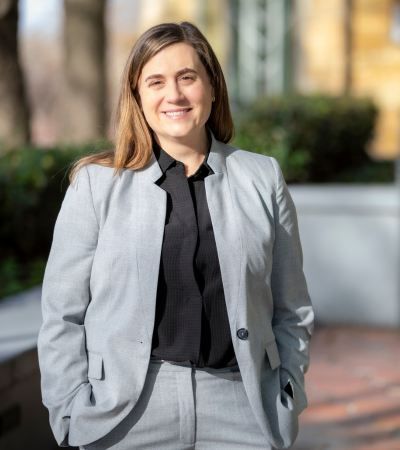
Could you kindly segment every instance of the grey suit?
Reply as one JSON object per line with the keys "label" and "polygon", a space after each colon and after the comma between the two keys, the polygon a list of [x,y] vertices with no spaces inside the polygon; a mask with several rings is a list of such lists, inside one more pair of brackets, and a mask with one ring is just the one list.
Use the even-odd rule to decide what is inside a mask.
{"label": "grey suit", "polygon": [[[125,170],[112,179],[113,169],[92,164],[79,171],[74,186],[68,188],[55,227],[53,241],[43,283],[42,305],[44,322],[39,337],[38,347],[42,379],[43,402],[50,411],[50,422],[58,444],[82,446],[101,438],[122,421],[134,407],[142,391],[149,362],[154,321],[158,273],[166,210],[166,192],[154,183],[162,174],[154,154],[144,168],[135,171]],[[303,380],[309,364],[308,346],[313,327],[313,312],[302,268],[302,255],[295,209],[277,162],[272,158],[244,151],[219,142],[213,137],[208,163],[215,173],[205,179],[206,195],[214,230],[233,344],[248,398],[255,416],[266,438],[278,449],[288,449],[298,434],[298,415],[308,405]],[[248,339],[239,339],[236,332],[242,328],[248,329]],[[290,381],[294,400],[282,389]]]}

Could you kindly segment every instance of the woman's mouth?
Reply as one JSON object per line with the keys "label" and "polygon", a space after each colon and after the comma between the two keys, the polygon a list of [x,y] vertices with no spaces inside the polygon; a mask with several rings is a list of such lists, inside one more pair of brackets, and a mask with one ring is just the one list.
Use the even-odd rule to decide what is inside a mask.
{"label": "woman's mouth", "polygon": [[173,119],[179,118],[184,116],[193,108],[188,108],[182,110],[168,111],[162,113]]}

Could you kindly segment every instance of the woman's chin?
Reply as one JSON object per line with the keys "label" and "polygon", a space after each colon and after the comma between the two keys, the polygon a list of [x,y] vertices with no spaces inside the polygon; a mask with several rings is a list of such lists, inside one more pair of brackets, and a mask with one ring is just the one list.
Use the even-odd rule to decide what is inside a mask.
{"label": "woman's chin", "polygon": [[184,140],[193,136],[196,136],[199,132],[198,128],[181,126],[176,126],[172,127],[168,127],[168,129],[164,129],[162,134],[164,138],[168,139],[179,140]]}

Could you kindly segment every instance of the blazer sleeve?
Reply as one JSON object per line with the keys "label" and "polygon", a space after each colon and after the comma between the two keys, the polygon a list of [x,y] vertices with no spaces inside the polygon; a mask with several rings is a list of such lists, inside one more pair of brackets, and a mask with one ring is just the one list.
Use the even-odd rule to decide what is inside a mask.
{"label": "blazer sleeve", "polygon": [[87,373],[88,365],[85,338],[84,316],[90,300],[90,290],[89,285],[92,265],[97,245],[99,229],[91,193],[89,173],[86,166],[77,172],[73,187],[69,185],[56,221],[51,249],[45,271],[42,292],[42,304],[43,324],[39,333],[38,344],[39,363],[41,372],[42,401],[49,411],[51,427],[59,446],[68,446],[68,436],[70,416],[74,400],[79,394],[89,398],[84,400],[90,403],[91,386],[88,381]]}
{"label": "blazer sleeve", "polygon": [[287,388],[288,383],[292,389],[293,397],[298,415],[308,406],[304,383],[304,375],[307,371],[309,366],[309,342],[313,333],[314,315],[303,270],[303,259],[295,207],[278,163],[275,159],[271,158],[276,174],[276,201],[274,214],[275,220],[275,238],[273,252],[273,265],[271,277],[271,284],[274,306],[274,311],[272,325],[281,361],[280,370],[281,389],[291,390]]}

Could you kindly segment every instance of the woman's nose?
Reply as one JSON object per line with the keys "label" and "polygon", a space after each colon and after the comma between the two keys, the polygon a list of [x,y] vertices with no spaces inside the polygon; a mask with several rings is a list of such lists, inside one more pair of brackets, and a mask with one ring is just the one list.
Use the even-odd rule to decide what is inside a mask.
{"label": "woman's nose", "polygon": [[182,100],[183,96],[179,88],[179,87],[178,83],[169,83],[167,86],[167,91],[166,100],[172,103],[177,101]]}

